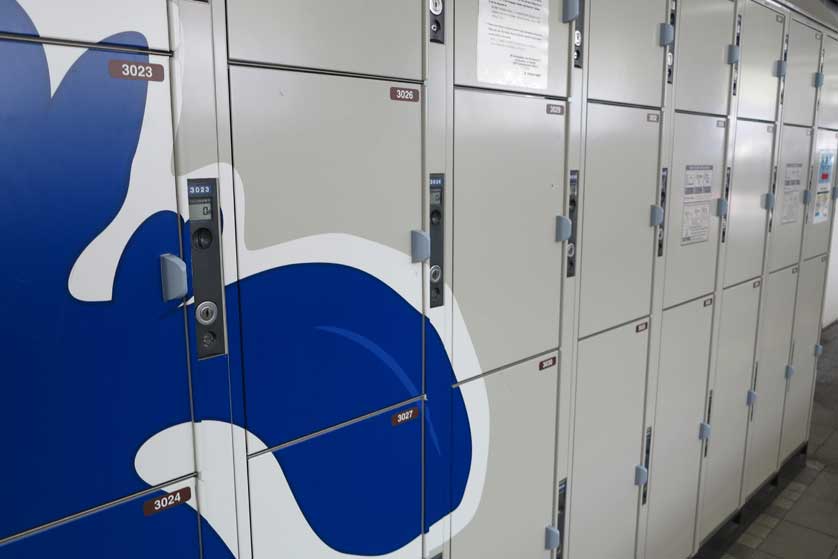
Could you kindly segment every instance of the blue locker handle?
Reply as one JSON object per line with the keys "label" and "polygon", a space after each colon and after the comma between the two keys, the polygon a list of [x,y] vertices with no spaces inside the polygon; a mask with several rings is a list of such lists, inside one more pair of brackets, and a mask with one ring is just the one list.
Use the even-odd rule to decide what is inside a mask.
{"label": "blue locker handle", "polygon": [[703,441],[705,440],[709,440],[711,436],[711,425],[705,422],[700,423],[699,435],[699,439]]}
{"label": "blue locker handle", "polygon": [[723,198],[719,198],[717,204],[717,217],[727,217],[729,209],[729,204],[727,200]]}
{"label": "blue locker handle", "polygon": [[816,357],[820,357],[823,353],[824,349],[823,345],[819,344],[815,344],[814,353]]}
{"label": "blue locker handle", "polygon": [[172,254],[167,253],[160,256],[161,280],[163,298],[166,302],[181,299],[186,296],[188,290],[187,277],[187,270],[185,262],[179,257]]}
{"label": "blue locker handle", "polygon": [[786,366],[785,373],[785,375],[786,379],[790,379],[795,373],[795,369],[793,366],[789,365],[790,366]]}
{"label": "blue locker handle", "polygon": [[737,64],[740,60],[740,47],[736,45],[729,45],[727,53],[727,61],[729,65]]}
{"label": "blue locker handle", "polygon": [[648,470],[645,466],[641,465],[637,465],[635,468],[635,485],[640,486],[645,486],[648,482],[649,475]]}
{"label": "blue locker handle", "polygon": [[572,222],[568,217],[559,215],[560,216],[556,216],[556,236],[555,238],[556,242],[563,242],[569,240],[572,235],[573,226]]}
{"label": "blue locker handle", "polygon": [[578,18],[580,10],[580,0],[563,0],[563,11],[562,20],[564,23],[568,23]]}
{"label": "blue locker handle", "polygon": [[757,393],[753,390],[749,390],[747,394],[747,406],[750,407],[754,405],[756,403],[757,399]]}
{"label": "blue locker handle", "polygon": [[814,84],[815,88],[821,88],[824,84],[825,79],[824,77],[824,73],[822,72],[816,72],[814,80]]}
{"label": "blue locker handle", "polygon": [[668,23],[662,23],[660,29],[660,46],[664,46],[663,47],[671,45],[674,41],[675,29],[673,25]]}
{"label": "blue locker handle", "polygon": [[413,263],[424,262],[430,258],[431,247],[430,236],[426,231],[412,230],[411,233],[411,258]]}
{"label": "blue locker handle", "polygon": [[547,526],[545,532],[545,550],[558,550],[561,546],[561,533],[559,529],[553,526]]}
{"label": "blue locker handle", "polygon": [[766,210],[773,210],[775,207],[775,203],[776,199],[774,193],[766,193],[763,197],[763,205]]}
{"label": "blue locker handle", "polygon": [[650,225],[654,227],[663,224],[664,220],[664,209],[660,206],[656,205],[652,205],[650,212]]}

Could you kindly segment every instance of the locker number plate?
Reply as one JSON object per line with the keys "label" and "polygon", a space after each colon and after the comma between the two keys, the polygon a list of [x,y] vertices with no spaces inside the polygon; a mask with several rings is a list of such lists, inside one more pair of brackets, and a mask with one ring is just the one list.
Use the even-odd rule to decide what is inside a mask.
{"label": "locker number plate", "polygon": [[415,407],[395,413],[391,419],[391,423],[394,427],[416,419],[419,417],[419,409],[417,405]]}
{"label": "locker number plate", "polygon": [[191,490],[188,486],[174,492],[154,498],[144,502],[143,507],[144,516],[150,516],[188,502],[191,498]]}
{"label": "locker number plate", "polygon": [[420,97],[420,93],[418,89],[413,89],[394,87],[390,87],[390,99],[395,101],[414,102],[418,102]]}
{"label": "locker number plate", "polygon": [[131,80],[136,80],[162,82],[164,79],[164,67],[159,64],[138,63],[138,62],[119,60],[110,60],[108,64],[109,73],[112,78]]}

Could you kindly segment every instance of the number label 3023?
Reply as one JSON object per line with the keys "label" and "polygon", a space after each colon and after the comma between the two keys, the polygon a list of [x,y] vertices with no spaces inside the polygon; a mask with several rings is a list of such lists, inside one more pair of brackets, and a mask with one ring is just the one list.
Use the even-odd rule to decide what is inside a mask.
{"label": "number label 3023", "polygon": [[187,502],[191,499],[191,487],[185,487],[176,491],[148,500],[143,503],[143,511],[145,516],[149,516],[169,509]]}
{"label": "number label 3023", "polygon": [[154,64],[121,60],[110,60],[108,64],[109,73],[112,78],[131,80],[153,81],[160,82],[164,80],[164,67],[159,64]]}

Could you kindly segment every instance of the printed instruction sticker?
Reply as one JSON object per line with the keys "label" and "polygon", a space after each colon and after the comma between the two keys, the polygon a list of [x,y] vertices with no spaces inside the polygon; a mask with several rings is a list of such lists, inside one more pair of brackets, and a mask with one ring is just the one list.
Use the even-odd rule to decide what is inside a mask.
{"label": "printed instruction sticker", "polygon": [[812,223],[816,224],[828,221],[830,214],[832,179],[835,160],[835,153],[831,151],[822,151],[819,155],[819,164],[817,188],[815,199],[815,205]]}
{"label": "printed instruction sticker", "polygon": [[786,224],[795,223],[798,219],[800,208],[802,203],[800,191],[802,183],[803,165],[799,163],[791,163],[786,165],[783,191],[781,223]]}
{"label": "printed instruction sticker", "polygon": [[549,0],[480,0],[479,7],[477,42],[477,79],[482,82],[533,89],[546,89],[548,84],[549,32]]}
{"label": "printed instruction sticker", "polygon": [[709,241],[712,213],[712,189],[714,169],[712,165],[687,165],[685,178],[682,219],[682,232],[681,245],[687,245]]}

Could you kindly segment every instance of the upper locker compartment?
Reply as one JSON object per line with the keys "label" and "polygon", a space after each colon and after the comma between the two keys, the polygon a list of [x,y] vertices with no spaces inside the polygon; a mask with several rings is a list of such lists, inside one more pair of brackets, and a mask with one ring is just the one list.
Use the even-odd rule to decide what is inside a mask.
{"label": "upper locker compartment", "polygon": [[746,6],[742,28],[740,68],[739,105],[738,117],[745,118],[772,121],[776,118],[778,102],[780,68],[783,51],[785,16],[779,12],[765,6],[755,0],[750,0]]}
{"label": "upper locker compartment", "polygon": [[838,133],[826,130],[818,130],[817,134],[815,155],[813,159],[814,168],[813,179],[810,188],[809,203],[807,208],[804,229],[803,258],[808,259],[820,254],[826,253],[829,249],[829,239],[834,203],[832,195],[832,189],[834,185],[835,159],[838,152]]}
{"label": "upper locker compartment", "polygon": [[663,93],[664,57],[665,49],[662,45],[664,34],[662,26],[666,20],[668,3],[664,0],[590,0],[589,5],[590,30],[589,35],[589,74],[588,97],[593,99],[646,106],[661,106]]}
{"label": "upper locker compartment", "polygon": [[[469,335],[455,337],[455,358],[460,381],[558,347],[561,298],[562,243],[557,241],[558,218],[564,202],[564,104],[528,96],[472,90],[457,90],[455,94],[455,134],[454,247],[453,277],[454,293]],[[457,358],[468,345],[475,349],[480,366],[479,371],[463,366]]]}
{"label": "upper locker compartment", "polygon": [[415,0],[369,0],[360,4],[338,0],[229,0],[227,4],[229,55],[231,59],[261,63],[417,80],[422,79],[423,3]]}
{"label": "upper locker compartment", "polygon": [[824,83],[821,89],[819,125],[826,128],[834,129],[838,129],[838,39],[828,35],[823,40],[824,61],[823,66]]}
{"label": "upper locker compartment", "polygon": [[727,115],[731,69],[727,52],[732,41],[734,21],[734,3],[729,0],[682,0],[679,4],[679,15],[675,67],[675,109],[718,115]]}
{"label": "upper locker compartment", "polygon": [[167,8],[167,0],[74,0],[70,2],[58,2],[46,0],[8,0],[0,3],[0,32],[32,36],[48,39],[94,43],[106,43],[112,45],[145,49],[170,50]]}
{"label": "upper locker compartment", "polygon": [[782,134],[780,161],[773,187],[776,204],[769,226],[770,238],[768,259],[769,271],[775,271],[793,264],[799,259],[804,215],[804,192],[808,187],[812,134],[812,129],[793,126],[784,126]]}
{"label": "upper locker compartment", "polygon": [[455,14],[455,83],[461,85],[527,92],[563,97],[568,94],[567,73],[569,61],[569,24],[563,23],[562,1],[558,0],[535,0],[528,2],[519,2],[512,0],[457,0]]}
{"label": "upper locker compartment", "polygon": [[790,21],[787,69],[785,82],[783,119],[785,123],[812,126],[814,122],[815,113],[816,83],[816,76],[819,69],[822,33],[793,19]]}

